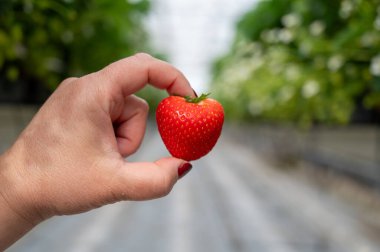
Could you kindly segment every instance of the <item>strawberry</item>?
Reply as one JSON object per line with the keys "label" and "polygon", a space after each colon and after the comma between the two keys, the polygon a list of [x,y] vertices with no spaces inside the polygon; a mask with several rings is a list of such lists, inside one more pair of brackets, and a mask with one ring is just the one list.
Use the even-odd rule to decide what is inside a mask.
{"label": "strawberry", "polygon": [[220,103],[213,99],[207,98],[208,94],[203,94],[199,97],[195,98],[176,96],[170,96],[162,100],[159,104],[156,113],[156,119],[160,135],[166,147],[172,156],[189,161],[198,159],[209,153],[216,143],[221,133],[224,120],[224,113],[223,108]]}

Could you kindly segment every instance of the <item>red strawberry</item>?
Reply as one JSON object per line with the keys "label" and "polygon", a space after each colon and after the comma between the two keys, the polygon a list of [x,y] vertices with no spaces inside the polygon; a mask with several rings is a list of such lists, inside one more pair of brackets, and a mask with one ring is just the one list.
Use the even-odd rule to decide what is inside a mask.
{"label": "red strawberry", "polygon": [[194,98],[175,96],[170,96],[161,101],[158,106],[156,113],[156,118],[159,132],[162,138],[164,143],[172,156],[189,161],[198,159],[210,152],[215,145],[221,133],[224,120],[224,113],[223,108],[220,103],[213,99],[207,98],[208,95],[202,94],[199,98]]}

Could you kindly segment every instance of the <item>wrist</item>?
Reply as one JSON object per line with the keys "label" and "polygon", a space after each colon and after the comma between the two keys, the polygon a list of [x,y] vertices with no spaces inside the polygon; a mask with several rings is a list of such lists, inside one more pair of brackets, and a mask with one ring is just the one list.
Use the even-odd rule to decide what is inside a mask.
{"label": "wrist", "polygon": [[0,251],[3,251],[10,246],[24,235],[34,227],[34,225],[25,219],[20,215],[12,208],[4,197],[0,194]]}
{"label": "wrist", "polygon": [[19,239],[41,221],[37,218],[33,217],[33,208],[30,204],[30,201],[25,200],[26,197],[21,192],[26,190],[21,190],[22,185],[21,180],[16,177],[17,171],[16,173],[17,162],[10,162],[10,158],[8,152],[0,156],[0,251],[2,251]]}

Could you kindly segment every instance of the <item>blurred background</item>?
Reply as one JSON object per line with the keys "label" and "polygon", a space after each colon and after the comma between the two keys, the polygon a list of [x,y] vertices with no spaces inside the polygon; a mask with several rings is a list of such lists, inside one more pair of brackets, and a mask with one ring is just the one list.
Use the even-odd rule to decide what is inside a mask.
{"label": "blurred background", "polygon": [[[165,198],[147,202],[122,202],[79,215],[53,218],[40,225],[11,247],[9,251],[265,251],[350,251],[365,252],[380,251],[380,0],[118,0],[113,1],[103,0],[1,0],[0,5],[0,154],[9,147],[45,100],[63,79],[70,76],[80,76],[99,69],[113,61],[143,51],[170,62],[186,75],[198,93],[209,92],[224,105],[227,120],[220,140],[212,153],[193,163],[194,169],[176,185],[172,193]],[[157,132],[155,121],[150,119],[143,145],[131,160],[154,160],[168,154]],[[152,111],[167,93],[147,87],[138,94],[149,102]]]}

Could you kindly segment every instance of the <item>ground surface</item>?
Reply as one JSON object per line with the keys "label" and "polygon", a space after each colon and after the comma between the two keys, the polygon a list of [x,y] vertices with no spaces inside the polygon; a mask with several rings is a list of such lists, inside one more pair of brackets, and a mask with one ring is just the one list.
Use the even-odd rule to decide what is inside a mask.
{"label": "ground surface", "polygon": [[[13,252],[56,251],[179,251],[183,252],[190,251],[238,251],[289,252],[293,251],[338,252],[345,251],[370,252],[380,251],[380,242],[377,230],[379,222],[379,215],[371,209],[371,200],[366,201],[367,206],[358,205],[358,201],[345,198],[332,189],[330,182],[321,185],[310,172],[303,172],[298,169],[286,170],[276,168],[249,145],[231,136],[227,130],[212,153],[199,161],[193,162],[194,169],[178,183],[170,195],[162,199],[146,202],[126,202],[113,204],[84,214],[52,218],[37,227],[7,251]],[[24,108],[10,123],[9,112],[0,111],[0,128],[3,151],[28,119],[31,110]],[[154,160],[167,154],[153,123],[151,123],[142,147],[131,160]],[[358,195],[367,197],[367,190]]]}

